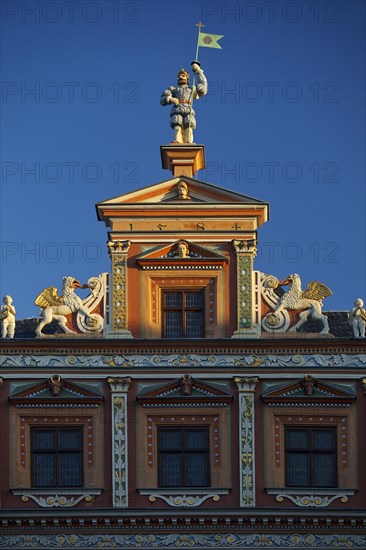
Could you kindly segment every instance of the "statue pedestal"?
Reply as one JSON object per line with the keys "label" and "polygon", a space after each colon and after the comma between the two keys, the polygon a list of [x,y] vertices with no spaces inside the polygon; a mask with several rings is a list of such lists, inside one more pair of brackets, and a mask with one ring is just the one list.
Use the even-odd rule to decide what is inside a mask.
{"label": "statue pedestal", "polygon": [[125,329],[119,329],[121,330],[110,328],[112,327],[107,327],[105,333],[105,337],[109,339],[131,339],[133,338],[132,334],[129,330]]}
{"label": "statue pedestal", "polygon": [[260,325],[255,324],[250,327],[246,329],[247,328],[242,328],[235,331],[231,337],[233,339],[245,339],[260,338],[261,334],[261,329]]}
{"label": "statue pedestal", "polygon": [[164,145],[160,146],[162,165],[163,169],[171,170],[174,176],[184,176],[191,177],[195,175],[197,171],[205,168],[205,158],[204,147],[203,145],[189,144],[172,144],[168,145]]}

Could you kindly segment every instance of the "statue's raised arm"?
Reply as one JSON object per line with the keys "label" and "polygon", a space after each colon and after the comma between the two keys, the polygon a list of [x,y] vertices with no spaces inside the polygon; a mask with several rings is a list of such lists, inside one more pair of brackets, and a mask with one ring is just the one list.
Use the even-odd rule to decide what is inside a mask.
{"label": "statue's raised arm", "polygon": [[192,69],[196,75],[198,81],[197,85],[189,86],[189,74],[185,69],[181,69],[178,74],[178,79],[177,86],[170,86],[162,93],[160,101],[161,105],[165,106],[169,104],[173,105],[170,115],[170,125],[174,132],[174,143],[193,143],[193,131],[196,127],[195,113],[192,106],[193,100],[207,94],[208,88],[207,80],[198,62],[192,62]]}

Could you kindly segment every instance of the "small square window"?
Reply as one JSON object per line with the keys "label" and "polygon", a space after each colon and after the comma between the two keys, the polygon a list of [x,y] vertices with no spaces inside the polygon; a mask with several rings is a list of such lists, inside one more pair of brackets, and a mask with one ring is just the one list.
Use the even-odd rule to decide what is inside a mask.
{"label": "small square window", "polygon": [[288,427],[285,429],[286,447],[286,485],[289,487],[320,487],[329,488],[337,486],[337,453],[336,428],[302,428]]}
{"label": "small square window", "polygon": [[210,482],[209,475],[209,427],[201,428],[158,428],[158,451],[159,473],[159,487],[208,487]]}
{"label": "small square window", "polygon": [[196,291],[180,290],[178,291],[164,291],[162,298],[163,338],[202,338],[204,335],[204,296],[202,290]]}
{"label": "small square window", "polygon": [[83,483],[83,439],[82,428],[52,428],[44,429],[32,428],[31,433],[32,480],[32,487],[81,487]]}

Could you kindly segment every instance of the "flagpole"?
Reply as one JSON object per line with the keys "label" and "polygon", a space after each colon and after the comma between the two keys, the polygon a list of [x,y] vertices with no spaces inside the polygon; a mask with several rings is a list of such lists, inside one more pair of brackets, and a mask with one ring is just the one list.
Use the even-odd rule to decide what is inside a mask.
{"label": "flagpole", "polygon": [[[194,97],[195,81],[195,74],[194,76],[192,85],[191,98],[190,112],[188,126],[188,130],[189,132],[192,113],[192,105]],[[198,61],[198,56],[199,46],[201,27],[203,27],[204,26],[202,22],[200,22],[195,25],[198,27],[198,30],[197,45],[196,50],[195,61]]]}
{"label": "flagpole", "polygon": [[197,42],[196,53],[195,60],[198,61],[198,60],[199,42],[201,30],[201,27],[205,26],[200,22],[199,23],[195,25],[198,27],[198,35]]}

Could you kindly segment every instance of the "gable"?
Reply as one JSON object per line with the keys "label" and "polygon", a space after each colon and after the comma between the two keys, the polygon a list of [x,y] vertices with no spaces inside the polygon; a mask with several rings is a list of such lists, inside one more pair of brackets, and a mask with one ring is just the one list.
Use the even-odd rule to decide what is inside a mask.
{"label": "gable", "polygon": [[179,379],[175,380],[168,384],[156,387],[137,396],[137,401],[144,407],[189,406],[187,407],[200,406],[226,406],[232,401],[233,396],[219,389],[194,378],[188,374]]}
{"label": "gable", "polygon": [[[202,268],[207,269],[220,268],[228,261],[226,257],[186,240],[178,240],[168,245],[156,247],[139,255],[136,259],[137,264],[144,269],[198,269]],[[183,252],[179,249],[183,244]]]}
{"label": "gable", "polygon": [[345,390],[314,378],[310,375],[305,375],[303,379],[298,380],[290,384],[282,385],[273,390],[262,393],[262,398],[265,403],[270,406],[295,406],[299,405],[310,406],[318,406],[322,405],[326,402],[341,406],[349,406],[356,398],[353,394]]}
{"label": "gable", "polygon": [[9,396],[9,401],[18,407],[53,407],[66,406],[97,407],[104,399],[102,395],[67,380],[58,375],[53,375],[49,379],[22,388]]}
{"label": "gable", "polygon": [[[229,203],[266,205],[266,203],[257,199],[208,183],[185,176],[183,177],[177,177],[131,192],[97,203],[97,211],[100,207],[111,206],[115,206],[119,204],[154,203],[168,203],[175,202],[179,204],[188,204],[192,202],[205,203]],[[184,200],[179,199],[179,186],[184,183],[188,189],[188,198]]]}

